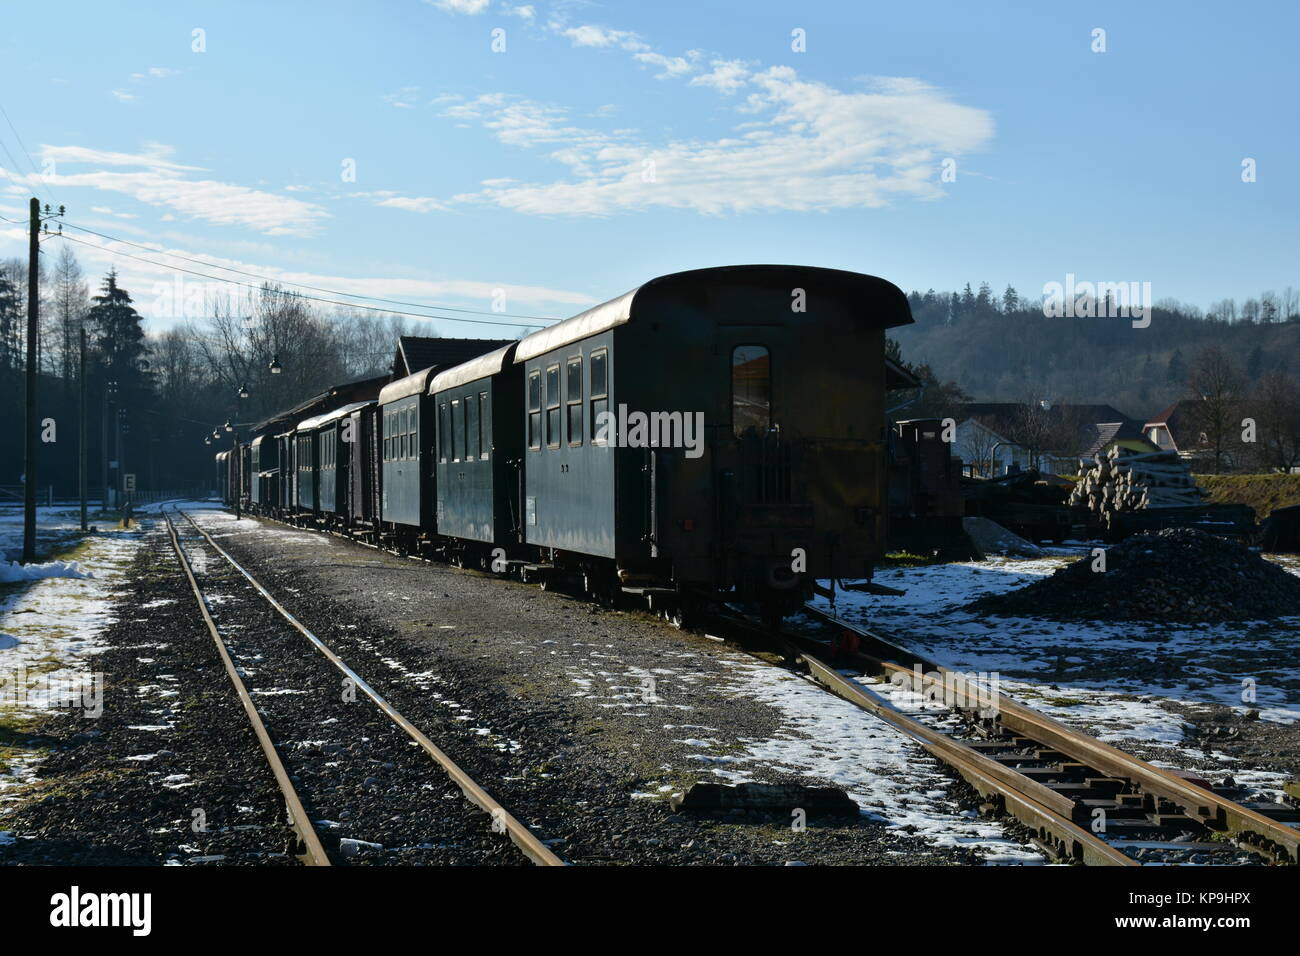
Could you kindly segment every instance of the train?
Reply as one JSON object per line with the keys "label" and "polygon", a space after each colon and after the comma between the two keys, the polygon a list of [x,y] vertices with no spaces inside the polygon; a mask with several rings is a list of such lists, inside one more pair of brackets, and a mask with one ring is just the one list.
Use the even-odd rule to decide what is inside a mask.
{"label": "train", "polygon": [[392,550],[552,585],[565,582],[600,600],[632,597],[677,624],[709,601],[751,604],[765,620],[778,621],[801,606],[825,580],[869,579],[886,546],[888,434],[885,405],[885,331],[912,322],[908,301],[898,286],[875,276],[809,266],[735,265],[668,274],[558,323],[459,362],[339,387],[306,410],[282,414],[216,456],[217,477],[225,503],[292,523],[337,531]]}

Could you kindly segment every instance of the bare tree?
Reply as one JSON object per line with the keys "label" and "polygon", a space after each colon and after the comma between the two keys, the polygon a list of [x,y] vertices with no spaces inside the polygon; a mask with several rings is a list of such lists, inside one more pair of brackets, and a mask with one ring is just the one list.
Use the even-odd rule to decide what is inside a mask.
{"label": "bare tree", "polygon": [[1293,377],[1279,370],[1274,370],[1264,375],[1242,405],[1243,416],[1254,417],[1256,428],[1255,460],[1263,467],[1288,472],[1300,463],[1300,386]]}
{"label": "bare tree", "polygon": [[1240,404],[1243,388],[1243,376],[1222,346],[1216,344],[1204,347],[1197,354],[1193,362],[1189,382],[1196,403],[1192,418],[1194,427],[1201,435],[1201,443],[1213,458],[1214,473],[1219,473],[1229,455],[1229,449],[1240,430]]}
{"label": "bare tree", "polygon": [[50,295],[50,331],[55,344],[51,352],[51,364],[62,377],[66,393],[70,392],[77,375],[79,356],[79,333],[89,305],[89,293],[82,271],[70,246],[62,244],[54,267]]}

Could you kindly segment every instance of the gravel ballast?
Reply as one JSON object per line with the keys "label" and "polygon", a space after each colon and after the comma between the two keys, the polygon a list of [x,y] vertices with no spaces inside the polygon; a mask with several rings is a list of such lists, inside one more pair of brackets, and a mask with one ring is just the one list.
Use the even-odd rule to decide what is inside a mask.
{"label": "gravel ballast", "polygon": [[1066,620],[1163,621],[1204,623],[1257,620],[1300,614],[1300,580],[1237,543],[1194,529],[1178,528],[1134,536],[1104,551],[1105,570],[1095,569],[1092,555],[1054,571],[1049,577],[1007,594],[984,597],[966,606],[968,610],[1012,616],[1033,616]]}

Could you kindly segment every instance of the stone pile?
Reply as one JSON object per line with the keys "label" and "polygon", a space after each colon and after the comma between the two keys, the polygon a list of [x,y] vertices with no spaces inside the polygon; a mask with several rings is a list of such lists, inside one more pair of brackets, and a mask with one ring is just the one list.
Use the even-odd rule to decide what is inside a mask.
{"label": "stone pile", "polygon": [[1300,578],[1248,550],[1246,546],[1193,529],[1176,528],[1133,536],[1105,551],[1105,571],[1092,570],[1096,559],[1091,555],[1057,570],[1052,575],[1013,592],[980,598],[966,609],[1009,616],[1028,616],[1080,620],[1149,620],[1179,622],[1211,622],[1257,620],[1300,614]]}

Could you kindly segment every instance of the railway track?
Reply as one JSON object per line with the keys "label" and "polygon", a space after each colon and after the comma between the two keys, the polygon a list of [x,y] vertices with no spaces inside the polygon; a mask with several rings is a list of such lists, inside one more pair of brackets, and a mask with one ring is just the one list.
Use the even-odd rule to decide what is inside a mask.
{"label": "railway track", "polygon": [[[1265,814],[1068,727],[895,644],[880,635],[809,605],[804,612],[820,625],[822,634],[775,632],[729,608],[715,608],[705,616],[724,636],[745,645],[777,646],[789,660],[807,668],[810,677],[830,691],[872,713],[910,737],[952,769],[989,801],[990,809],[1014,818],[1033,832],[1035,842],[1054,858],[1086,865],[1139,866],[1146,862],[1167,864],[1264,862],[1294,865],[1300,861],[1300,832]],[[891,697],[900,688],[921,699],[955,700],[960,705],[943,709],[949,720],[936,720],[936,712],[907,713]],[[852,653],[832,653],[828,636],[851,631],[859,645]]]}
{"label": "railway track", "polygon": [[[201,614],[252,727],[282,795],[289,822],[297,835],[296,855],[305,865],[332,865],[333,861],[285,762],[286,742],[274,739],[261,712],[244,680],[251,668],[237,663],[238,653],[233,651],[214,619],[211,609],[212,599],[200,584],[185,546],[194,544],[211,549],[255,590],[284,622],[292,627],[344,676],[349,685],[359,691],[413,743],[421,748],[473,806],[488,814],[492,831],[506,834],[522,855],[535,864],[545,866],[566,865],[528,827],[511,814],[424,733],[398,711],[318,637],[294,617],[278,600],[186,513],[180,512],[193,536],[184,541],[171,515],[164,512],[170,542],[193,593]],[[245,655],[246,660],[261,661],[261,653]]]}
{"label": "railway track", "polygon": [[[1094,865],[1141,865],[1135,854],[1163,864],[1243,862],[1243,851],[1255,862],[1300,863],[1300,832],[1256,808],[1235,802],[1227,795],[1155,766],[1056,721],[988,687],[912,653],[876,633],[809,604],[805,613],[822,626],[823,634],[775,634],[820,684],[917,739],[926,750],[949,765],[998,808],[1034,830],[1037,842],[1058,858]],[[848,631],[857,647],[832,650],[826,638]],[[935,710],[907,713],[923,701],[937,706]],[[1274,807],[1273,812],[1296,819],[1286,808]]]}

